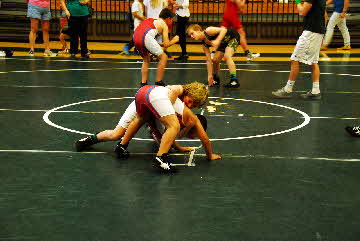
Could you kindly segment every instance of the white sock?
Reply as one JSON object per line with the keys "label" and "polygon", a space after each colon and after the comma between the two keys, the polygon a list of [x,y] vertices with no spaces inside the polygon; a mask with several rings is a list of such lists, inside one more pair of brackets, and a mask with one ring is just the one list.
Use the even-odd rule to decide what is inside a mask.
{"label": "white sock", "polygon": [[313,82],[312,91],[311,90],[312,94],[319,94],[320,93],[319,82]]}
{"label": "white sock", "polygon": [[289,93],[292,92],[292,89],[295,83],[295,81],[288,80],[286,86],[284,88],[285,91]]}

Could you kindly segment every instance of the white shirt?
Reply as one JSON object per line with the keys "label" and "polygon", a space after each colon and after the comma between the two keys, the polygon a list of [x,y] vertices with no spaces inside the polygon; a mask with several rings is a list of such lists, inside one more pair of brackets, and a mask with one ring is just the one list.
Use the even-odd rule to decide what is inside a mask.
{"label": "white shirt", "polygon": [[182,6],[182,8],[177,9],[175,13],[179,16],[182,17],[190,17],[189,4],[189,0],[176,0],[176,2],[177,4]]}
{"label": "white shirt", "polygon": [[152,8],[150,1],[151,0],[144,0],[144,4],[147,8],[147,18],[159,18],[159,13],[160,15],[161,10],[167,7],[167,0],[162,0],[160,6],[156,8]]}
{"label": "white shirt", "polygon": [[[131,12],[133,13],[137,12],[140,16],[144,16],[144,8],[142,4],[137,0],[135,0],[132,5],[131,8]],[[138,25],[143,21],[133,16],[134,24],[134,30],[136,29]]]}

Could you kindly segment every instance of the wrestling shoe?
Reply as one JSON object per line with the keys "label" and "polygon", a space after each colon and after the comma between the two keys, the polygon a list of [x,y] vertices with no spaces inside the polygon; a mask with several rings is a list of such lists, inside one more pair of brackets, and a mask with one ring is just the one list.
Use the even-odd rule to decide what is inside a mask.
{"label": "wrestling shoe", "polygon": [[239,88],[240,86],[240,82],[239,84],[238,80],[233,79],[231,80],[230,81],[230,82],[224,85],[222,85],[226,88]]}
{"label": "wrestling shoe", "polygon": [[176,170],[172,167],[170,162],[169,161],[169,154],[167,153],[165,153],[161,155],[163,156],[156,156],[153,162],[152,166],[156,169],[160,171],[165,173],[169,173],[174,171]]}
{"label": "wrestling shoe", "polygon": [[160,86],[165,86],[166,84],[161,80],[162,81],[155,82],[155,85]]}
{"label": "wrestling shoe", "polygon": [[117,155],[117,158],[122,159],[127,159],[130,155],[129,151],[127,151],[126,147],[119,142],[116,146],[114,151]]}
{"label": "wrestling shoe", "polygon": [[353,127],[347,126],[345,129],[350,135],[356,137],[360,137],[360,126],[357,126]]}
{"label": "wrestling shoe", "polygon": [[95,144],[94,139],[93,141],[92,136],[88,136],[75,142],[75,148],[77,152],[80,152],[88,148],[94,144]]}

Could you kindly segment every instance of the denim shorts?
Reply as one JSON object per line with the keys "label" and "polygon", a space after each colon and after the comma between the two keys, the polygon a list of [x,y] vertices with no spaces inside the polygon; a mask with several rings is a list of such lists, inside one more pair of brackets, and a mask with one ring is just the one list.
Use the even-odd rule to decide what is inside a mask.
{"label": "denim shorts", "polygon": [[41,7],[30,4],[28,4],[27,17],[36,19],[45,20],[50,20],[51,18],[51,13],[49,8],[45,7]]}

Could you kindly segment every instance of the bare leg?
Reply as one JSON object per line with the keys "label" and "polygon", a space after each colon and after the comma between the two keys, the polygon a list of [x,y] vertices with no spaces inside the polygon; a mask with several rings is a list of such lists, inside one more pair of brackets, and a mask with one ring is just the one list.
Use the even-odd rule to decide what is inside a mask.
{"label": "bare leg", "polygon": [[218,51],[216,51],[212,60],[213,64],[213,74],[214,74],[218,75],[220,70],[220,63],[224,55],[222,52]]}
{"label": "bare leg", "polygon": [[164,53],[162,53],[159,57],[158,55],[159,61],[157,69],[157,73],[155,81],[156,82],[162,81],[164,75],[165,69],[167,62],[168,58],[166,54]]}
{"label": "bare leg", "polygon": [[59,37],[60,43],[61,41],[62,47],[63,49],[67,48],[67,44],[65,38],[68,36],[66,34],[60,33]]}
{"label": "bare leg", "polygon": [[38,19],[30,18],[31,25],[31,29],[29,35],[29,40],[30,48],[33,52],[35,47],[36,36],[38,31],[38,27],[39,21]]}
{"label": "bare leg", "polygon": [[320,80],[320,69],[318,64],[317,63],[313,63],[312,66],[312,82],[319,82]]}
{"label": "bare leg", "polygon": [[230,74],[231,73],[235,73],[236,71],[236,66],[232,58],[232,57],[234,53],[234,49],[229,47],[228,46],[225,50],[225,53],[224,58],[226,62],[229,69]]}
{"label": "bare leg", "polygon": [[43,35],[43,39],[45,47],[45,51],[48,50],[50,50],[49,35],[50,24],[49,20],[42,20],[41,22]]}
{"label": "bare leg", "polygon": [[132,121],[132,122],[129,126],[125,133],[125,134],[122,139],[121,144],[122,145],[128,145],[128,144],[136,133],[137,133],[141,126],[145,123],[143,119],[139,117]]}
{"label": "bare leg", "polygon": [[150,63],[150,57],[149,55],[145,57],[143,57],[143,62],[141,72],[142,74],[142,78],[141,82],[146,84],[148,75]]}
{"label": "bare leg", "polygon": [[240,44],[244,51],[250,50],[249,49],[247,43],[246,35],[245,31],[243,27],[242,27],[237,30],[240,36]]}
{"label": "bare leg", "polygon": [[123,137],[126,131],[126,129],[119,125],[118,124],[114,130],[105,130],[97,134],[97,137],[98,141],[102,142],[107,141],[114,141],[118,140],[122,137]]}
{"label": "bare leg", "polygon": [[297,61],[291,61],[291,64],[289,77],[288,79],[292,81],[296,81],[297,77],[299,73],[299,62]]}
{"label": "bare leg", "polygon": [[166,130],[162,137],[159,149],[157,156],[160,156],[165,153],[168,153],[170,149],[173,144],[176,137],[180,129],[180,125],[176,115],[167,115],[169,116],[164,116],[160,118],[160,121],[165,125],[166,129]]}

